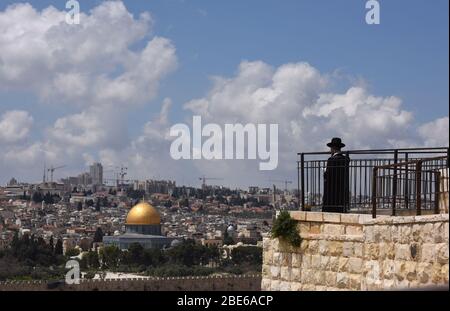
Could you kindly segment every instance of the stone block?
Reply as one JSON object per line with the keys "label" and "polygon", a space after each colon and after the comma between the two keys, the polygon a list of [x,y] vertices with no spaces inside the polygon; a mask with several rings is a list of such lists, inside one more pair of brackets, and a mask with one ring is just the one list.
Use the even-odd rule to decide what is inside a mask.
{"label": "stone block", "polygon": [[310,240],[309,243],[308,252],[311,254],[317,254],[318,252],[319,241],[317,240]]}
{"label": "stone block", "polygon": [[363,258],[363,246],[364,244],[359,242],[355,242],[354,244],[353,242],[353,253],[355,257],[358,257]]}
{"label": "stone block", "polygon": [[412,282],[417,280],[417,270],[416,272],[417,263],[413,261],[407,261],[405,264],[405,276],[408,281]]}
{"label": "stone block", "polygon": [[347,272],[347,268],[349,260],[349,258],[341,257],[339,257],[338,260],[338,272]]}
{"label": "stone block", "polygon": [[442,265],[438,263],[434,263],[432,266],[432,282],[435,284],[442,284],[444,279],[444,277],[442,274]]}
{"label": "stone block", "polygon": [[288,253],[285,252],[281,253],[281,265],[284,266],[291,266],[292,254],[293,253]]}
{"label": "stone block", "polygon": [[383,261],[382,278],[389,280],[394,279],[395,275],[395,261],[393,260],[388,260],[390,259]]}
{"label": "stone block", "polygon": [[272,266],[265,264],[263,264],[262,269],[262,273],[263,277],[271,277],[271,273],[270,268]]}
{"label": "stone block", "polygon": [[309,233],[312,234],[320,234],[321,232],[321,226],[323,225],[319,224],[312,224],[310,225],[310,229]]}
{"label": "stone block", "polygon": [[449,265],[448,263],[444,265],[443,265],[441,269],[441,275],[443,276],[443,280],[445,284],[449,284]]}
{"label": "stone block", "polygon": [[320,255],[312,255],[311,260],[311,268],[314,269],[320,269],[320,265],[321,257]]}
{"label": "stone block", "polygon": [[310,232],[310,228],[311,224],[307,222],[301,222],[300,224],[299,222],[298,228],[300,235],[309,234]]}
{"label": "stone block", "polygon": [[302,289],[302,283],[298,282],[292,282],[291,285],[291,291],[301,291]]}
{"label": "stone block", "polygon": [[411,231],[409,232],[402,231],[401,236],[404,239],[408,239],[406,238],[411,237],[414,242],[422,242],[422,237],[423,233],[422,226],[421,224],[413,224],[411,228]]}
{"label": "stone block", "polygon": [[436,234],[433,229],[434,229],[434,224],[432,223],[425,223],[422,227],[422,241],[426,243],[434,243],[434,237]]}
{"label": "stone block", "polygon": [[379,244],[375,243],[366,243],[368,244],[364,244],[364,250],[365,258],[370,259],[378,259],[379,257]]}
{"label": "stone block", "polygon": [[372,220],[372,215],[368,214],[361,214],[360,216],[359,214],[358,223],[362,225],[363,225]]}
{"label": "stone block", "polygon": [[301,283],[304,284],[313,284],[313,276],[315,271],[310,269],[303,269],[301,273]]}
{"label": "stone block", "polygon": [[294,282],[300,282],[301,278],[301,269],[299,268],[292,268],[291,271],[291,276],[290,280]]}
{"label": "stone block", "polygon": [[271,286],[270,290],[273,291],[280,291],[280,283],[282,283],[278,280],[272,280],[271,282]]}
{"label": "stone block", "polygon": [[383,289],[386,290],[395,289],[396,285],[396,283],[394,279],[384,279],[383,282]]}
{"label": "stone block", "polygon": [[278,279],[280,276],[280,267],[276,266],[271,266],[270,269],[271,278],[274,279]]}
{"label": "stone block", "polygon": [[341,217],[341,223],[352,224],[359,224],[360,215],[356,214],[342,214]]}
{"label": "stone block", "polygon": [[410,246],[407,244],[399,244],[395,245],[395,259],[398,260],[412,260],[411,255]]}
{"label": "stone block", "polygon": [[330,243],[326,240],[320,240],[319,243],[319,254],[322,255],[326,255],[328,252],[328,243]]}
{"label": "stone block", "polygon": [[345,289],[349,288],[349,278],[347,273],[343,272],[338,272],[336,276],[336,283],[337,287],[341,289]]}
{"label": "stone block", "polygon": [[311,263],[312,259],[311,258],[312,256],[308,254],[306,254],[302,256],[302,264],[301,268],[304,269],[310,269],[311,267]]}
{"label": "stone block", "polygon": [[363,235],[363,230],[362,226],[352,225],[347,225],[345,228],[345,234],[350,235]]}
{"label": "stone block", "polygon": [[366,225],[368,226],[364,226],[363,233],[364,231],[365,241],[368,243],[374,243],[375,241],[374,226],[372,225]]}
{"label": "stone block", "polygon": [[282,265],[281,264],[281,253],[279,252],[274,252],[272,258],[273,265],[278,266]]}
{"label": "stone block", "polygon": [[349,277],[349,287],[351,290],[355,290],[360,291],[361,289],[361,277],[363,277],[359,274],[350,274]]}
{"label": "stone block", "polygon": [[440,243],[445,242],[445,235],[443,231],[444,229],[444,223],[440,222],[433,224],[433,232],[434,243]]}
{"label": "stone block", "polygon": [[325,271],[324,271],[318,270],[320,271],[315,271],[315,273],[313,275],[313,283],[316,285],[324,285],[325,283]]}
{"label": "stone block", "polygon": [[349,258],[347,269],[350,273],[355,273],[359,274],[362,273],[363,264],[363,260],[361,258],[351,257],[353,258]]}
{"label": "stone block", "polygon": [[280,276],[281,280],[286,281],[290,281],[290,275],[291,277],[290,268],[288,267],[281,267],[280,270]]}
{"label": "stone block", "polygon": [[270,291],[271,289],[271,280],[266,278],[263,278],[261,282],[261,290],[264,291]]}
{"label": "stone block", "polygon": [[340,223],[341,221],[341,214],[339,213],[323,213],[323,220],[324,222],[333,223]]}
{"label": "stone block", "polygon": [[328,256],[320,256],[320,269],[324,271],[326,270],[330,270],[330,257]]}
{"label": "stone block", "polygon": [[306,252],[309,247],[309,241],[304,239],[301,242],[301,244],[299,250],[300,253],[303,254]]}
{"label": "stone block", "polygon": [[306,221],[311,222],[323,222],[323,213],[321,212],[307,212],[306,215]]}
{"label": "stone block", "polygon": [[419,225],[418,227],[413,227],[416,225],[412,225],[412,226],[408,224],[409,225],[403,225],[400,227],[400,231],[399,242],[405,244],[412,242],[417,242],[421,241],[421,237],[417,238],[415,236],[413,233],[414,228],[415,228],[415,230],[419,229],[419,235],[420,233],[421,226]]}
{"label": "stone block", "polygon": [[421,261],[424,262],[430,262],[432,263],[436,261],[436,245],[431,243],[427,243],[422,245],[421,254]]}
{"label": "stone block", "polygon": [[436,259],[438,263],[443,264],[448,264],[449,262],[449,245],[446,243],[441,243],[436,245]]}
{"label": "stone block", "polygon": [[364,270],[367,280],[371,280],[372,282],[379,281],[381,278],[381,271],[379,262],[375,260],[369,260],[364,263]]}
{"label": "stone block", "polygon": [[337,241],[330,241],[329,244],[329,255],[334,256],[341,256],[343,251],[343,242]]}
{"label": "stone block", "polygon": [[449,243],[449,223],[447,222],[445,223],[444,224],[444,241],[448,243]]}
{"label": "stone block", "polygon": [[338,224],[324,224],[323,227],[323,233],[330,235],[335,236],[343,235],[345,232],[345,226]]}
{"label": "stone block", "polygon": [[306,221],[306,212],[302,211],[291,211],[290,214],[291,218],[298,221]]}
{"label": "stone block", "polygon": [[292,254],[292,267],[295,268],[299,268],[301,267],[302,259],[302,255],[297,253],[293,253],[295,254]]}
{"label": "stone block", "polygon": [[336,272],[328,271],[326,271],[325,274],[325,282],[326,286],[330,287],[334,287],[336,286],[337,274]]}
{"label": "stone block", "polygon": [[351,257],[353,256],[354,248],[354,244],[356,243],[350,242],[343,242],[343,250],[342,255],[345,257]]}
{"label": "stone block", "polygon": [[431,282],[432,275],[433,271],[433,265],[430,263],[425,262],[421,262],[417,264],[417,280],[422,284],[427,284]]}

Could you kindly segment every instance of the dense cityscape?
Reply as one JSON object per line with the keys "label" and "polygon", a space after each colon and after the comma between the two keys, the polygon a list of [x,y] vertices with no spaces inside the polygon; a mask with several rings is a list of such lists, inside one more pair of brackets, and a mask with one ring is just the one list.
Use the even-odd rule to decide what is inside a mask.
{"label": "dense cityscape", "polygon": [[[231,189],[220,186],[209,186],[205,177],[199,178],[201,183],[199,188],[179,186],[173,181],[159,180],[125,180],[125,167],[118,168],[117,177],[109,186],[103,176],[103,165],[95,162],[88,171],[75,177],[67,177],[53,182],[54,167],[45,169],[42,183],[24,183],[12,178],[5,187],[0,187],[0,260],[7,261],[14,257],[18,258],[17,269],[11,269],[11,265],[1,265],[0,279],[59,277],[63,270],[58,270],[66,258],[76,258],[81,262],[87,277],[100,277],[99,270],[155,274],[170,275],[259,272],[261,263],[261,241],[270,229],[275,209],[296,209],[295,197],[287,189],[251,187],[247,190]],[[184,247],[189,254],[195,246],[215,253],[207,260],[203,259],[186,264],[191,270],[180,269],[178,262],[174,264],[178,269],[161,269],[158,261],[159,271],[150,270],[157,265],[145,261],[133,264],[120,257],[116,258],[114,267],[108,266],[102,254],[113,246],[103,246],[103,236],[118,236],[125,231],[126,216],[130,209],[139,202],[148,202],[157,209],[161,216],[162,235],[177,241],[157,254],[158,258],[171,249]],[[24,241],[31,240],[51,249],[50,255],[60,255],[59,259],[41,261],[38,249],[21,255],[15,247]],[[240,261],[232,262],[232,253],[237,254],[235,249],[249,252],[248,262]],[[179,260],[184,263],[186,254],[181,254]],[[94,258],[97,264],[85,265]],[[168,262],[177,256],[169,256]],[[29,269],[41,272],[29,273]],[[192,272],[192,265],[198,268]]]}

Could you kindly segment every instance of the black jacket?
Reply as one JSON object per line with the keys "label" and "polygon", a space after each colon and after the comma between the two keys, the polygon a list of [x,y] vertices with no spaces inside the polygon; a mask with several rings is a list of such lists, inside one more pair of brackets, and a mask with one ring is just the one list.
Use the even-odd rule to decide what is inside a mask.
{"label": "black jacket", "polygon": [[348,211],[349,207],[349,166],[350,158],[342,153],[339,152],[333,155],[328,159],[326,171],[324,173],[324,179],[323,212],[338,212],[343,213]]}

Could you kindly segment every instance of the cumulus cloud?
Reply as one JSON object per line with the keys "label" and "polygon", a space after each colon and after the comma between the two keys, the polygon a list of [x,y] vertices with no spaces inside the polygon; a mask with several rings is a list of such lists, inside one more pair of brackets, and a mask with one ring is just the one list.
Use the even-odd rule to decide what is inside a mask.
{"label": "cumulus cloud", "polygon": [[[148,35],[151,31],[152,19],[149,13],[142,13],[137,19],[129,12],[121,1],[107,1],[92,9],[88,14],[82,13],[80,25],[70,25],[65,23],[65,12],[51,7],[38,11],[29,4],[18,4],[10,6],[0,14],[0,88],[9,89],[29,90],[36,93],[43,102],[69,103],[81,106],[102,105],[127,106],[147,102],[156,96],[160,79],[176,68],[177,63],[174,46],[168,39],[156,37],[150,39]],[[144,40],[144,48],[137,50],[131,47]]]}
{"label": "cumulus cloud", "polygon": [[29,135],[30,129],[33,124],[33,118],[27,111],[15,110],[4,112],[0,117],[0,142],[11,143],[16,143],[24,139]]}
{"label": "cumulus cloud", "polygon": [[444,118],[439,118],[433,121],[426,123],[422,125],[418,128],[418,132],[420,136],[424,141],[424,145],[429,146],[449,146],[449,117],[442,117]]}
{"label": "cumulus cloud", "polygon": [[287,176],[295,178],[295,164],[297,152],[318,151],[326,151],[326,143],[332,137],[342,137],[349,149],[370,148],[388,148],[423,145],[448,145],[448,137],[438,135],[431,129],[448,130],[448,118],[440,119],[419,128],[417,136],[413,113],[402,108],[402,100],[394,96],[381,97],[371,94],[366,85],[357,84],[348,86],[345,92],[331,92],[334,77],[320,72],[307,63],[291,63],[275,68],[261,61],[251,62],[246,61],[241,63],[234,77],[214,77],[212,89],[203,97],[189,101],[184,106],[188,111],[202,116],[206,121],[220,124],[229,123],[275,123],[279,125],[279,170],[262,173],[257,171],[257,161],[248,162],[242,161],[222,161],[220,165],[209,168],[205,161],[197,162],[197,168],[206,174],[213,171],[232,180],[240,179],[233,175],[245,176],[246,183],[250,184],[256,180],[264,180],[262,176]]}

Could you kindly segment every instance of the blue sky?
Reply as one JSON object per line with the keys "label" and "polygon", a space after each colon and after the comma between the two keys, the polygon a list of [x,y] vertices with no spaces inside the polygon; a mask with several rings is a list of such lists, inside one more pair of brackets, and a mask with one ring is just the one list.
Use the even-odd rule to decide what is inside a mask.
{"label": "blue sky", "polygon": [[[212,86],[211,76],[234,77],[242,60],[261,61],[275,68],[288,63],[307,62],[323,74],[335,73],[340,76],[328,90],[343,94],[354,81],[363,81],[369,93],[382,97],[396,96],[402,99],[402,108],[414,114],[413,123],[419,125],[448,115],[449,104],[449,83],[448,0],[381,1],[381,25],[369,25],[365,23],[365,0],[332,1],[328,0],[248,0],[244,1],[172,0],[137,1],[124,0],[125,7],[137,18],[142,11],[149,11],[154,21],[149,37],[158,36],[169,39],[175,45],[178,64],[177,69],[162,80],[156,96],[151,102],[161,103],[167,97],[171,98],[173,104],[170,116],[173,123],[185,120],[189,115],[182,106],[191,99],[206,97]],[[1,112],[13,109],[27,110],[32,114],[36,128],[52,125],[56,119],[78,111],[74,106],[54,106],[50,109],[45,108],[33,93],[25,90],[0,90],[2,101]],[[131,137],[138,135],[144,123],[160,112],[160,104],[140,106],[128,112],[127,131]],[[64,1],[30,0],[30,4],[36,9],[40,10],[52,5],[60,10],[64,10]],[[85,13],[103,2],[81,0],[81,9]],[[1,11],[16,1],[1,1],[0,6]],[[34,131],[29,139],[39,139],[43,134],[39,131]],[[145,39],[131,48],[141,50],[145,44]]]}

